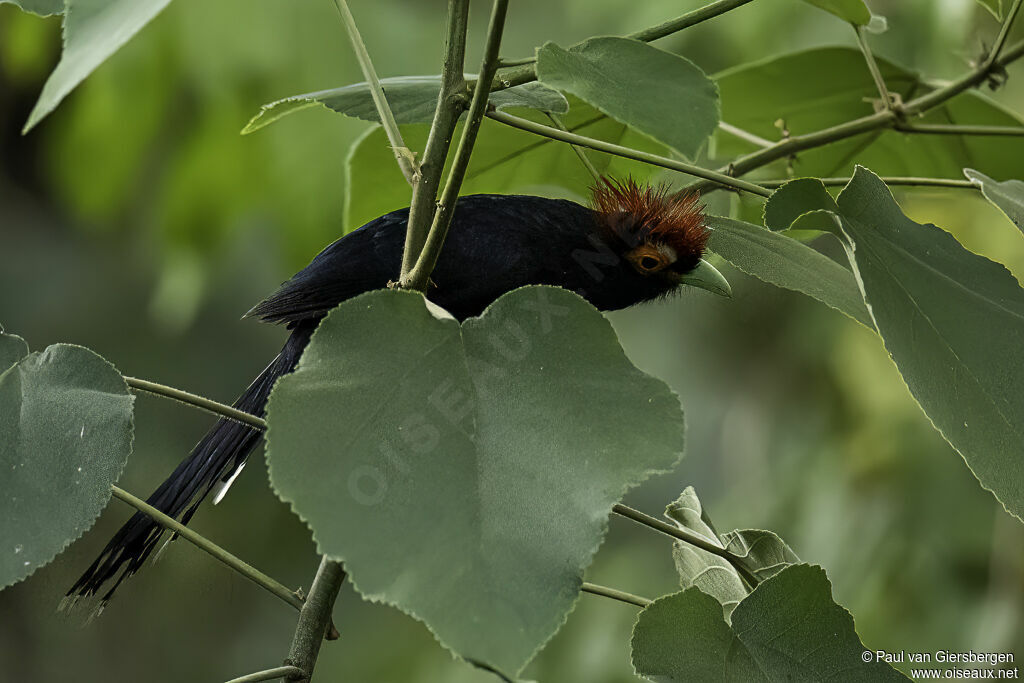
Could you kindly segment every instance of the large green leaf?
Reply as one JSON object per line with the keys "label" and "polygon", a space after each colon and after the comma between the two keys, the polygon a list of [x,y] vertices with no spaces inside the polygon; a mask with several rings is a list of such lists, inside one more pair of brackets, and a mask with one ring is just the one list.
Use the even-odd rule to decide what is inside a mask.
{"label": "large green leaf", "polygon": [[771,284],[803,293],[841,312],[873,330],[873,324],[852,272],[809,246],[792,238],[748,223],[716,216],[708,216],[707,223],[712,230],[709,248],[743,271]]}
{"label": "large green leaf", "polygon": [[[568,145],[516,130],[490,120],[484,120],[461,193],[519,193],[564,197],[584,201],[594,180]],[[410,191],[399,171],[383,131],[378,127],[369,131],[349,150],[345,220],[346,228],[352,229],[382,214],[409,205]],[[576,100],[564,121],[566,126],[580,133],[664,155],[666,148]],[[588,156],[601,173],[619,177],[630,175],[642,183],[659,170],[645,164],[587,150]],[[403,126],[403,138],[412,149],[422,149],[425,143],[428,127],[424,125]],[[523,116],[539,119],[539,115],[523,112]]]}
{"label": "large green leaf", "polygon": [[24,127],[26,132],[53,110],[63,98],[105,60],[114,53],[169,4],[170,0],[67,0],[63,25],[64,47],[60,61],[49,77]]}
{"label": "large green leaf", "polygon": [[130,453],[133,434],[132,421],[133,398],[118,370],[92,351],[82,347],[60,344],[48,347],[45,351],[29,354],[23,340],[12,335],[0,334],[0,368],[7,367],[0,377],[0,503],[0,588],[20,581],[48,562],[91,526],[109,500],[111,485],[117,480]]}
{"label": "large green leaf", "polygon": [[537,74],[541,82],[579,97],[610,116],[667,145],[691,159],[695,158],[719,123],[718,89],[701,69],[687,59],[636,40],[613,37],[597,37],[565,49],[549,42],[539,49],[537,57]]}
{"label": "large green leaf", "polygon": [[[871,101],[879,95],[858,49],[829,47],[798,52],[727,70],[715,76],[721,92],[722,120],[769,140],[780,140],[780,130],[774,123],[781,120],[792,135],[806,134],[874,113]],[[822,177],[852,175],[855,165],[860,163],[883,175],[960,178],[964,167],[970,167],[994,177],[1017,177],[1020,173],[1019,159],[1024,158],[1024,138],[909,134],[890,130],[865,133],[830,145],[800,152],[791,163],[796,175]],[[978,92],[965,92],[918,120],[927,123],[1021,126],[1022,120]],[[908,99],[929,91],[913,72],[880,58],[879,68],[890,90]],[[753,151],[757,148],[730,135],[717,134],[715,156],[724,159]],[[772,178],[787,173],[789,160],[783,160],[760,172]]]}
{"label": "large green leaf", "polygon": [[[850,257],[879,333],[911,392],[935,426],[958,451],[985,488],[993,492],[1008,511],[1020,518],[1024,515],[1024,391],[1024,358],[1019,351],[1024,334],[1024,290],[1006,267],[965,250],[952,235],[931,224],[919,225],[904,215],[883,182],[871,172],[861,167],[835,202],[821,193],[804,210],[830,211],[838,217]],[[795,191],[811,198],[806,186],[815,180],[805,179],[781,187],[768,203]]]}
{"label": "large green leaf", "polygon": [[30,12],[42,16],[48,16],[62,13],[64,10],[64,0],[0,0],[0,4],[9,3],[14,4],[24,11]]}
{"label": "large green leaf", "polygon": [[964,170],[966,177],[980,187],[985,198],[1000,209],[1020,230],[1024,233],[1024,182],[1015,179],[999,182],[970,168]]}
{"label": "large green leaf", "polygon": [[[369,121],[378,122],[379,118],[367,84],[363,82],[348,86],[293,96],[264,105],[242,130],[243,135],[254,132],[290,114],[312,107],[323,106],[342,114]],[[440,89],[440,76],[412,76],[381,79],[381,85],[398,124],[428,123],[432,121]],[[534,82],[491,93],[489,103],[496,108],[523,107],[560,114],[568,111],[568,103],[563,95],[539,83]]]}
{"label": "large green leaf", "polygon": [[832,599],[830,582],[820,567],[801,564],[789,566],[761,584],[733,610],[731,627],[724,621],[717,601],[693,588],[656,600],[640,613],[632,636],[632,660],[637,673],[659,683],[726,681],[741,683],[832,680],[873,682],[907,680],[885,662],[863,661],[866,649],[856,633],[852,616]]}
{"label": "large green leaf", "polygon": [[606,318],[575,294],[550,287],[524,287],[500,298],[480,317],[459,324],[412,292],[373,291],[339,305],[320,325],[295,372],[279,381],[268,403],[268,458],[273,488],[310,525],[321,551],[344,562],[357,590],[369,599],[391,603],[426,623],[443,644],[462,656],[514,675],[559,628],[577,598],[583,572],[604,535],[611,505],[629,488],[655,472],[670,468],[682,454],[683,420],[677,397],[661,382],[637,370],[627,360]]}

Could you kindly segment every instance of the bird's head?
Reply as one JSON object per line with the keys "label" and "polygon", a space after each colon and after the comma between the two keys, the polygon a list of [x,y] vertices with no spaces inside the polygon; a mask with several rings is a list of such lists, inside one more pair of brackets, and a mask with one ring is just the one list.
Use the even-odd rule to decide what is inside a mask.
{"label": "bird's head", "polygon": [[653,279],[666,288],[673,288],[681,284],[695,286],[723,296],[731,296],[731,289],[727,281],[716,268],[702,258],[711,232],[706,228],[702,204],[697,193],[670,194],[667,186],[640,185],[631,178],[622,181],[605,178],[593,188],[592,205],[598,215],[606,240],[617,246],[622,256],[639,275]]}

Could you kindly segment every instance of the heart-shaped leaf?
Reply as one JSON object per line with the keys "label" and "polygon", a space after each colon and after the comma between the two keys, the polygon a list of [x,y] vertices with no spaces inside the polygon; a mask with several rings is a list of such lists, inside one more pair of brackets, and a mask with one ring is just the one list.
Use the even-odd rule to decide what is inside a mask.
{"label": "heart-shaped leaf", "polygon": [[[242,135],[251,133],[294,113],[312,107],[323,106],[344,115],[379,123],[378,114],[367,83],[361,82],[353,85],[294,96],[263,105],[242,131]],[[412,76],[381,79],[381,86],[398,124],[428,123],[432,121],[440,89],[440,76]],[[564,113],[568,111],[568,104],[564,96],[537,81],[490,93],[489,103],[497,109],[512,107],[530,108],[545,112]]]}
{"label": "heart-shaped leaf", "polygon": [[578,595],[583,573],[605,533],[609,510],[627,489],[654,473],[672,467],[682,454],[683,420],[677,397],[663,383],[637,370],[626,358],[607,319],[577,295],[552,287],[525,287],[501,297],[481,315],[462,324],[426,305],[420,294],[380,290],[351,299],[333,310],[318,328],[296,371],[278,382],[268,404],[268,457],[272,486],[312,528],[321,551],[344,562],[357,590],[369,599],[390,603],[428,624],[441,642],[463,657],[514,675],[560,627]]}
{"label": "heart-shaped leaf", "polygon": [[[850,182],[834,202],[826,193],[809,191],[809,185],[819,181],[803,179],[784,185],[769,200],[769,205],[781,199],[791,217],[813,211],[826,211],[838,217],[849,255],[872,316],[890,354],[916,400],[943,436],[957,449],[980,482],[1017,518],[1024,516],[1024,391],[1024,358],[1019,351],[1024,334],[1024,290],[1006,267],[966,250],[952,235],[931,224],[917,224],[905,216],[880,178],[860,166]],[[808,199],[806,207],[792,200],[794,195]]]}
{"label": "heart-shaped leaf", "polygon": [[659,683],[704,683],[711,680],[745,683],[796,681],[904,681],[905,677],[886,663],[875,661],[859,639],[850,613],[833,601],[830,582],[821,567],[802,564],[789,566],[763,582],[733,610],[731,626],[724,621],[719,603],[695,587],[654,601],[640,613],[632,636],[632,660],[637,673]]}
{"label": "heart-shaped leaf", "polygon": [[612,117],[693,159],[716,129],[719,121],[718,87],[699,67],[686,59],[637,40],[613,37],[597,37],[564,49],[550,41],[538,50],[537,75],[542,83],[577,96]]}
{"label": "heart-shaped leaf", "polygon": [[117,480],[131,451],[133,398],[118,370],[92,351],[82,347],[60,344],[48,347],[44,352],[28,354],[23,339],[0,333],[0,368],[7,366],[0,379],[0,588],[20,581],[51,560],[92,525],[110,498],[111,485]]}

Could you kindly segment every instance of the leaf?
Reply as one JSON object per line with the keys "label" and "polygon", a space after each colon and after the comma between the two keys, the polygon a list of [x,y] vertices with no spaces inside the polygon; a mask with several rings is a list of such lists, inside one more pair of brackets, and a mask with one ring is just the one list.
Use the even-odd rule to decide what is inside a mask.
{"label": "leaf", "polygon": [[843,680],[872,682],[907,680],[887,663],[862,660],[866,649],[856,633],[851,614],[832,600],[831,585],[821,567],[800,564],[790,566],[763,582],[733,611],[731,627],[723,621],[716,601],[694,588],[658,599],[640,613],[632,635],[632,662],[638,674],[660,683],[720,681],[751,682]]}
{"label": "leaf", "polygon": [[24,339],[16,335],[8,334],[0,331],[0,373],[4,372],[23,358],[28,355],[29,349],[27,344]]}
{"label": "leaf", "polygon": [[[730,69],[715,76],[721,93],[722,120],[772,142],[782,138],[775,121],[782,122],[793,136],[810,133],[874,113],[872,103],[879,95],[858,49],[829,47],[793,53]],[[960,178],[964,167],[974,168],[995,178],[1019,177],[1020,159],[1024,157],[1024,138],[910,134],[888,130],[866,133],[818,148],[802,151],[792,160],[782,160],[760,171],[764,178],[790,175],[816,177],[851,176],[858,162],[882,175]],[[976,91],[966,92],[917,120],[922,123],[1022,126],[1020,117]],[[930,91],[913,71],[883,59],[876,60],[889,89],[907,100]],[[724,159],[756,150],[752,145],[728,134],[715,134],[716,157]]]}
{"label": "leaf", "polygon": [[[0,375],[0,493],[0,588],[22,580],[52,559],[91,526],[109,500],[111,485],[117,480],[130,453],[133,435],[132,418],[133,398],[119,372],[103,358],[83,347],[61,344],[24,356]],[[19,337],[0,334],[1,365],[27,350]]]}
{"label": "leaf", "polygon": [[513,676],[560,627],[578,596],[583,572],[605,533],[609,510],[626,490],[655,472],[670,469],[682,454],[683,421],[677,397],[663,383],[635,369],[626,358],[607,319],[575,294],[551,287],[526,287],[500,297],[482,316],[459,324],[414,293],[393,290],[369,292],[339,305],[321,323],[295,372],[278,382],[268,404],[268,457],[272,486],[311,527],[321,551],[345,563],[357,590],[368,599],[392,604],[427,624],[448,649]]}
{"label": "leaf", "polygon": [[963,171],[967,178],[980,187],[985,198],[1000,209],[1020,230],[1024,233],[1024,182],[1015,179],[1002,182],[998,182],[983,174],[968,168]]}
{"label": "leaf", "polygon": [[[681,528],[700,535],[710,542],[732,553],[738,560],[740,565],[760,580],[769,578],[788,566],[799,562],[799,558],[782,539],[772,532],[760,530],[736,530],[719,536],[704,515],[701,504],[693,488],[688,486],[676,501],[667,507],[665,515]],[[738,603],[747,596],[748,591],[736,568],[723,558],[678,540],[674,546],[673,555],[683,589],[695,586],[721,603],[727,621]]]}
{"label": "leaf", "polygon": [[[838,215],[854,269],[877,327],[890,354],[913,395],[938,430],[962,456],[983,487],[993,492],[1007,510],[1019,518],[1024,514],[1024,394],[1019,390],[1024,380],[1024,361],[1019,351],[1024,334],[1024,290],[1005,267],[964,249],[952,235],[931,224],[918,224],[905,217],[882,180],[861,166],[835,203],[809,205],[807,210],[831,210]],[[769,203],[791,186],[792,182],[774,193]]]}
{"label": "leaf", "polygon": [[[724,559],[687,543],[676,541],[672,552],[682,588],[696,587],[719,602],[727,620],[740,601],[747,596],[747,590],[735,569]],[[714,544],[724,548],[723,544],[714,531],[702,518],[703,512],[693,487],[686,487],[678,499],[666,508],[665,515],[681,528],[699,534]]]}
{"label": "leaf", "polygon": [[550,42],[538,49],[537,72],[539,80],[547,85],[580,97],[604,113],[665,144],[691,159],[695,158],[719,123],[719,99],[717,86],[701,69],[687,59],[636,40],[613,37],[597,37],[566,49]]}
{"label": "leaf", "polygon": [[[260,112],[253,117],[241,132],[245,134],[254,132],[290,114],[315,106],[324,106],[344,115],[368,121],[380,122],[367,82],[286,98],[262,106]],[[440,89],[440,76],[413,76],[381,79],[381,85],[398,124],[428,123],[432,121]],[[560,93],[537,82],[531,82],[511,88],[493,92],[489,97],[490,104],[499,110],[510,107],[522,107],[560,114],[568,111],[568,102]]]}
{"label": "leaf", "polygon": [[0,4],[8,3],[13,4],[23,10],[41,16],[49,16],[63,13],[64,9],[64,0],[0,0]]}
{"label": "leaf", "polygon": [[806,2],[830,13],[848,22],[861,26],[865,26],[870,23],[872,16],[870,11],[863,0],[803,0]]}
{"label": "leaf", "polygon": [[1001,4],[1002,0],[978,0],[979,4],[986,8],[997,20],[1002,20],[1003,13]]}
{"label": "leaf", "polygon": [[64,97],[105,60],[114,53],[169,4],[170,0],[67,0],[63,26],[64,47],[59,64],[48,78],[23,130],[27,132],[56,107]]}
{"label": "leaf", "polygon": [[839,311],[870,329],[875,329],[852,272],[814,249],[790,237],[747,223],[717,216],[709,216],[706,223],[712,230],[709,248],[741,270],[771,284],[803,293]]}

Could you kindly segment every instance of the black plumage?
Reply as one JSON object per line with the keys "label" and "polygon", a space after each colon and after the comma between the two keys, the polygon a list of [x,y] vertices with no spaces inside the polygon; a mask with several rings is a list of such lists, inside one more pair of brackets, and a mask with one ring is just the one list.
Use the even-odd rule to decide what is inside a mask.
{"label": "black plumage", "polygon": [[[696,197],[677,197],[629,183],[608,182],[596,191],[595,210],[573,202],[529,196],[475,195],[459,199],[446,242],[431,278],[427,297],[460,320],[479,314],[500,295],[526,284],[549,284],[576,291],[601,310],[614,310],[659,297],[677,287],[700,264],[707,233]],[[367,291],[383,288],[398,279],[409,209],[404,209],[379,217],[328,246],[313,261],[247,314],[271,322],[286,323],[291,333],[282,351],[234,404],[239,409],[261,417],[274,381],[293,370],[320,319],[340,302]],[[203,499],[219,484],[228,484],[263,437],[258,429],[222,418],[146,502],[187,524]],[[118,532],[67,594],[73,598],[98,595],[106,602],[123,580],[138,570],[163,536],[164,530],[143,513],[136,513]]]}

